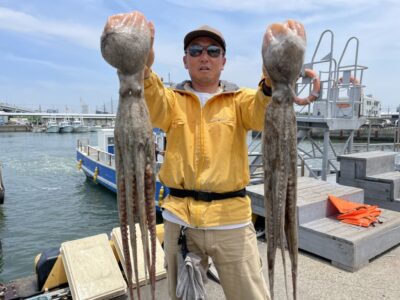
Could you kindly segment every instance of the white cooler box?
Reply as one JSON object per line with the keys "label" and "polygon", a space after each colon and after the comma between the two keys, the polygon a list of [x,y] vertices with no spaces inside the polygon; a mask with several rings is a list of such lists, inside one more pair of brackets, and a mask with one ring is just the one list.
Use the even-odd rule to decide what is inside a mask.
{"label": "white cooler box", "polygon": [[127,286],[119,267],[118,263],[114,255],[106,234],[100,234],[98,235],[76,240],[65,242],[61,244],[61,255],[73,299],[77,300],[102,299],[109,299],[126,293]]}

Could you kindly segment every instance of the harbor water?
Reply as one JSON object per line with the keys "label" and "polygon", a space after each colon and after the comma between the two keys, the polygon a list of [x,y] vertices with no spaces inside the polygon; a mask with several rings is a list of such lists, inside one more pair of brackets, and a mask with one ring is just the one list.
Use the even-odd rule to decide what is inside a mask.
{"label": "harbor water", "polygon": [[53,247],[59,247],[62,242],[102,233],[110,233],[112,229],[118,225],[118,215],[116,199],[116,195],[87,180],[83,173],[77,169],[75,154],[77,139],[90,139],[91,144],[97,144],[97,133],[72,134],[28,133],[0,133],[0,163],[2,164],[3,178],[6,193],[4,205],[0,205],[0,282],[4,283],[14,279],[34,274],[34,259],[36,255],[46,249]]}

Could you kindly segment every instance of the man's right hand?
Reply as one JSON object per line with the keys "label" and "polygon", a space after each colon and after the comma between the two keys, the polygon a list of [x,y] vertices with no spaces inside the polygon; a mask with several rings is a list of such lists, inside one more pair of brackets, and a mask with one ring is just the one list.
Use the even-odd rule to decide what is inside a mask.
{"label": "man's right hand", "polygon": [[143,26],[147,26],[150,31],[151,42],[149,54],[146,63],[144,78],[150,77],[150,69],[154,61],[154,51],[153,47],[154,37],[154,32],[155,32],[153,23],[151,21],[147,21],[145,17],[141,12],[137,11],[133,11],[133,12],[114,15],[109,17],[105,26],[104,31],[105,33],[113,31],[116,32],[122,32],[126,31],[129,32],[131,27],[136,29],[141,28],[143,31]]}

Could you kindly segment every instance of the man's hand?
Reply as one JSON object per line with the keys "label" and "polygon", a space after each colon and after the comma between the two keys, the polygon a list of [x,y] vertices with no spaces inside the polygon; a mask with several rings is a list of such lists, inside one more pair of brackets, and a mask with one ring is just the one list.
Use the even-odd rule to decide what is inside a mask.
{"label": "man's hand", "polygon": [[155,32],[153,23],[151,21],[147,21],[145,17],[142,13],[137,11],[133,11],[133,12],[114,15],[109,17],[105,26],[104,31],[105,33],[112,32],[126,32],[128,33],[133,30],[137,32],[141,30],[149,30],[151,38],[150,42],[151,42],[149,54],[146,63],[146,67],[144,73],[144,78],[150,77],[150,69],[154,61],[154,51],[153,47],[154,37],[154,32]]}
{"label": "man's hand", "polygon": [[[302,24],[294,20],[288,20],[283,23],[275,23],[269,26],[264,36],[263,43],[263,47],[267,48],[275,38],[279,35],[283,35],[294,34],[299,36],[305,39],[305,33],[304,28]],[[265,82],[267,86],[272,88],[272,82],[264,65],[263,65],[262,69]]]}
{"label": "man's hand", "polygon": [[267,71],[264,65],[262,67],[263,76],[265,81],[265,83],[268,87],[272,88],[272,83]]}
{"label": "man's hand", "polygon": [[144,73],[144,77],[145,79],[149,77],[150,75],[150,71],[151,67],[154,62],[155,57],[154,50],[154,46],[153,48],[154,42],[155,31],[154,24],[150,21],[149,20],[148,24],[151,34],[151,44],[148,58],[146,63],[146,67]]}
{"label": "man's hand", "polygon": [[275,40],[278,36],[285,35],[296,35],[303,39],[304,40],[306,39],[304,27],[302,24],[294,20],[287,20],[286,22],[282,23],[275,23],[270,25],[264,35],[263,43],[263,47],[268,47],[274,39]]}
{"label": "man's hand", "polygon": [[[266,79],[264,80],[268,86],[274,85],[282,79],[282,72],[286,72],[285,75],[290,81],[295,80],[299,74],[291,74],[287,68],[295,58],[291,54],[298,54],[290,51],[291,47],[283,44],[290,40],[293,43],[305,44],[305,31],[302,24],[293,20],[288,20],[283,23],[276,23],[269,25],[264,35],[262,45],[263,67],[263,73]],[[276,61],[271,61],[271,51],[274,51],[275,57],[280,52],[279,59],[273,59]]]}

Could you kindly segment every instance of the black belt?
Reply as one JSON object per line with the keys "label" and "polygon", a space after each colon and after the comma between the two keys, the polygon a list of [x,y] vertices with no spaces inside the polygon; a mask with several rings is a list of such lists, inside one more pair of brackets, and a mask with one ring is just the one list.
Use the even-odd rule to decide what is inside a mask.
{"label": "black belt", "polygon": [[187,197],[191,197],[196,200],[200,200],[209,202],[215,200],[221,200],[229,198],[238,197],[245,197],[246,195],[246,189],[244,188],[240,190],[232,192],[220,193],[209,192],[190,190],[177,189],[173,188],[169,188],[170,192],[170,195],[173,196],[181,198]]}

